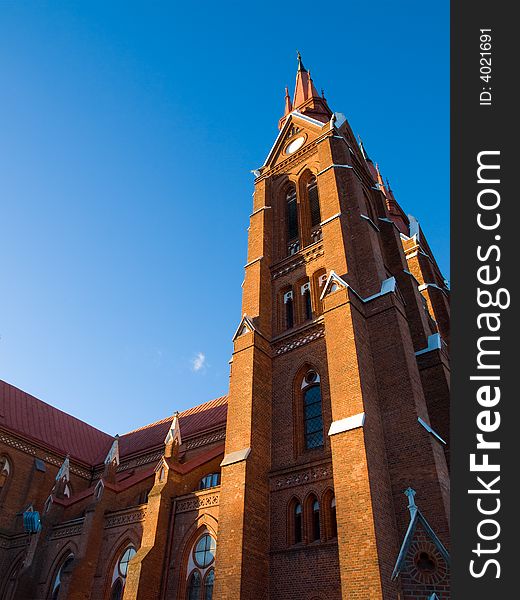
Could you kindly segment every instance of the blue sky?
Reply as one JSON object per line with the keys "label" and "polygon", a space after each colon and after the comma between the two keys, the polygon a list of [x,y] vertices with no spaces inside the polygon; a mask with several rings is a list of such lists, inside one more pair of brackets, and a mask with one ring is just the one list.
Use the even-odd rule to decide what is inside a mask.
{"label": "blue sky", "polygon": [[232,333],[238,324],[253,180],[250,170],[261,165],[276,136],[286,84],[293,90],[297,48],[333,110],[345,113],[354,131],[362,136],[370,156],[381,165],[404,209],[419,218],[445,275],[449,276],[449,2],[430,3],[373,1],[369,3],[337,2],[318,12],[316,2],[284,3],[172,2],[0,2],[0,168],[1,212],[0,377],[110,433],[121,433],[227,392]]}

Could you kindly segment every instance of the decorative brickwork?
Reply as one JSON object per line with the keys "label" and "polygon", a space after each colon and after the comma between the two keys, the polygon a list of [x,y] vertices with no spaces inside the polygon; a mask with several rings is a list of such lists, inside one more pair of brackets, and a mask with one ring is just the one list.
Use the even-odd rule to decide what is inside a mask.
{"label": "decorative brickwork", "polygon": [[[12,600],[50,597],[59,576],[59,600],[108,600],[123,593],[123,600],[162,600],[186,598],[191,585],[218,600],[367,600],[424,600],[434,592],[443,600],[449,600],[449,449],[428,428],[449,441],[449,293],[417,219],[407,217],[341,113],[334,113],[316,89],[299,56],[295,96],[286,95],[286,111],[280,122],[280,133],[264,163],[256,172],[241,309],[233,342],[229,394],[114,438],[1,381],[2,423],[0,434],[0,597]],[[31,510],[41,514],[41,532],[24,533],[22,513]],[[405,488],[410,501],[407,511],[402,499]],[[416,489],[422,512],[412,503]]]}

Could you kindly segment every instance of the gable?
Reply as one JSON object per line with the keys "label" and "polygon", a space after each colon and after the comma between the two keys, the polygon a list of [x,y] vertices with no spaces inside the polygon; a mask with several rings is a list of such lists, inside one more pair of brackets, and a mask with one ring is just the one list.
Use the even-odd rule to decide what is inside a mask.
{"label": "gable", "polygon": [[274,144],[270,151],[262,168],[271,168],[295,155],[299,152],[305,149],[315,140],[329,127],[329,123],[324,123],[296,111],[292,111],[288,116]]}

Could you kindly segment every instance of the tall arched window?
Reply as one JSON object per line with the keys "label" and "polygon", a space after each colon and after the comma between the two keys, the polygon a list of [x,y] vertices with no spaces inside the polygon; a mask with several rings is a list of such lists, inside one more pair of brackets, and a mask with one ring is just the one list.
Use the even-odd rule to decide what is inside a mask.
{"label": "tall arched window", "polygon": [[62,585],[62,581],[64,573],[68,572],[74,560],[74,556],[71,552],[62,562],[60,566],[57,571],[51,586],[51,591],[50,596],[51,600],[57,600]]}
{"label": "tall arched window", "polygon": [[0,456],[0,494],[2,490],[6,485],[12,470],[10,462],[8,456]]}
{"label": "tall arched window", "polygon": [[321,536],[320,519],[320,507],[318,499],[314,499],[312,506],[312,533],[311,537],[312,541],[320,540]]}
{"label": "tall arched window", "polygon": [[293,291],[289,290],[283,295],[285,318],[285,328],[288,329],[292,328],[294,325],[294,304]]}
{"label": "tall arched window", "polygon": [[311,287],[310,282],[307,282],[301,286],[301,295],[303,307],[303,312],[304,320],[311,320],[313,315],[312,307],[311,292]]}
{"label": "tall arched window", "polygon": [[336,505],[336,501],[335,497],[333,497],[330,504],[330,509],[331,531],[331,537],[333,538],[337,537],[337,524]]}
{"label": "tall arched window", "polygon": [[303,402],[304,432],[304,445],[305,449],[312,449],[322,447],[324,443],[323,428],[322,405],[320,379],[319,375],[315,371],[311,369],[306,374],[302,382]]}
{"label": "tall arched window", "polygon": [[129,563],[132,557],[136,554],[136,548],[132,545],[127,545],[120,554],[114,566],[112,574],[111,585],[111,591],[110,600],[122,600],[124,589],[128,572]]}
{"label": "tall arched window", "polygon": [[2,600],[12,600],[14,599],[17,586],[18,582],[18,575],[23,563],[23,558],[19,558],[14,564],[9,572],[5,586],[3,592],[0,584],[0,592]]}
{"label": "tall arched window", "polygon": [[285,198],[286,206],[286,226],[287,234],[288,254],[291,255],[299,251],[300,247],[299,240],[298,212],[297,203],[296,189],[293,184],[287,191]]}
{"label": "tall arched window", "polygon": [[211,600],[213,595],[214,577],[214,563],[216,552],[216,539],[207,531],[203,531],[190,548],[186,574],[186,600]]}
{"label": "tall arched window", "polygon": [[309,208],[311,221],[311,228],[319,226],[321,222],[321,215],[319,199],[317,184],[316,178],[314,176],[307,185],[307,195],[309,204]]}
{"label": "tall arched window", "polygon": [[199,570],[195,570],[190,574],[187,590],[187,597],[186,595],[187,600],[200,600],[201,584],[201,576]]}
{"label": "tall arched window", "polygon": [[207,572],[204,581],[204,600],[212,600],[213,594],[214,582],[215,576],[215,572],[213,568]]}
{"label": "tall arched window", "polygon": [[294,507],[294,543],[301,543],[303,538],[302,534],[303,522],[303,512],[301,504],[297,503]]}

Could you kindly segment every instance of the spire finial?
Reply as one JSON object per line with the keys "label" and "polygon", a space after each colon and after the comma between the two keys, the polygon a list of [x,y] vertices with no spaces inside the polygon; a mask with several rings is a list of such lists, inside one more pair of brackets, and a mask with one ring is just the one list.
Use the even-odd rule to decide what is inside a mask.
{"label": "spire finial", "polygon": [[411,519],[414,516],[416,511],[417,511],[417,507],[415,502],[415,498],[416,492],[413,488],[409,487],[404,491],[404,493],[408,498],[408,510],[409,508]]}
{"label": "spire finial", "polygon": [[178,448],[182,443],[179,418],[179,413],[177,410],[173,415],[169,430],[164,441],[165,446],[172,446],[176,444]]}
{"label": "spire finial", "polygon": [[306,70],[302,62],[302,58],[300,53],[297,49],[298,70],[299,71],[306,71]]}

